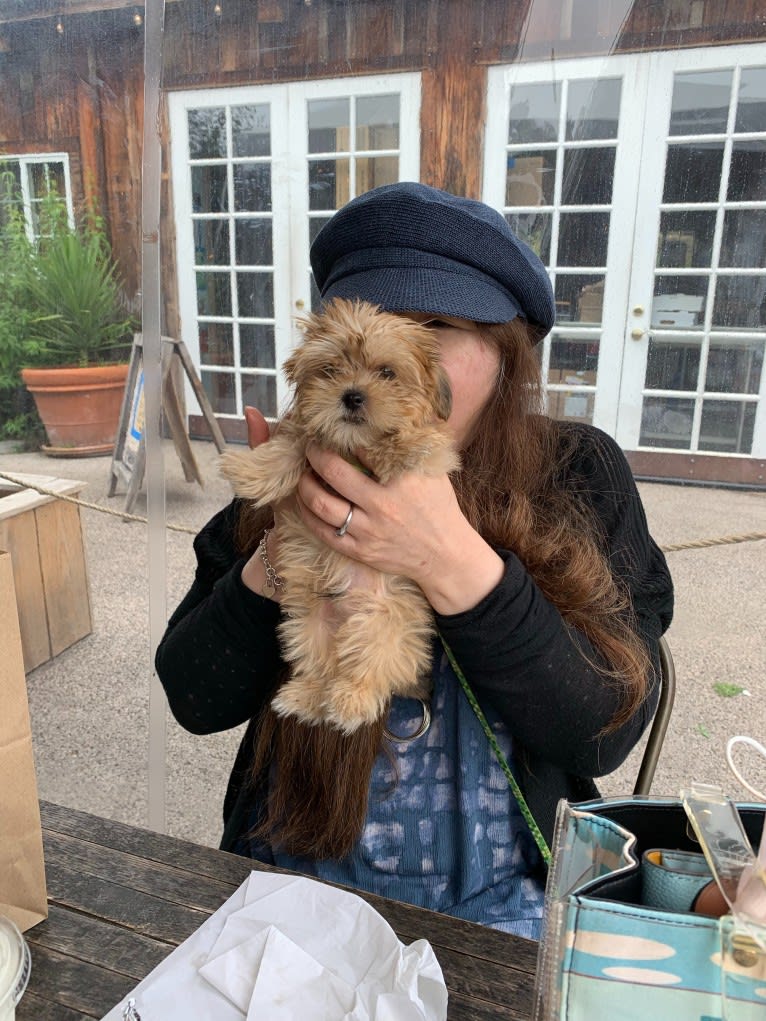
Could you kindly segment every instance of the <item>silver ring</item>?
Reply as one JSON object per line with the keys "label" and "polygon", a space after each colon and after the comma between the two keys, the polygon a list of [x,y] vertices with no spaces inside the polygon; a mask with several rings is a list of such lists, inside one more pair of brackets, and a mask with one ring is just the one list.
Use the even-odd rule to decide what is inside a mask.
{"label": "silver ring", "polygon": [[423,718],[417,729],[411,734],[402,736],[393,734],[384,727],[384,735],[388,740],[398,743],[409,743],[416,740],[422,736],[428,731],[431,721],[431,712],[429,703],[423,699],[417,699],[421,704],[423,714]]}
{"label": "silver ring", "polygon": [[351,503],[345,520],[342,525],[334,530],[336,535],[339,537],[343,537],[347,532],[352,520],[354,507]]}

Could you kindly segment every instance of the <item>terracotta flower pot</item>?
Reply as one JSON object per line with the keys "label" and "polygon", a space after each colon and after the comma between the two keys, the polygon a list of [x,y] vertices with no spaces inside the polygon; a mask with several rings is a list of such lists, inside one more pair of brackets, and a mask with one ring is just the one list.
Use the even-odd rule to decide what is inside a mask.
{"label": "terracotta flower pot", "polygon": [[44,423],[49,443],[41,449],[50,456],[69,457],[95,456],[112,453],[114,445],[128,369],[126,364],[81,367],[27,368],[22,370],[23,381],[34,398],[40,417]]}

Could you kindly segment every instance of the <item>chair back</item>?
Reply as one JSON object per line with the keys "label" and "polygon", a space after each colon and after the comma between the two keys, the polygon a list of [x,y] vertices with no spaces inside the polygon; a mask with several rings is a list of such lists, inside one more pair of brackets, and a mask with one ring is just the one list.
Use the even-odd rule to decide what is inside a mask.
{"label": "chair back", "polygon": [[674,662],[667,640],[662,635],[659,640],[660,676],[660,696],[657,710],[651,727],[648,741],[642,759],[634,790],[634,795],[648,795],[672,712],[676,687]]}

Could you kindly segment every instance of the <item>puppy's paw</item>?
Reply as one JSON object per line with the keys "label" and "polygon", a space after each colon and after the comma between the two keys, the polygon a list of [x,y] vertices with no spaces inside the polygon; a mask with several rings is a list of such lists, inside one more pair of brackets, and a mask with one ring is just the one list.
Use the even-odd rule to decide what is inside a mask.
{"label": "puppy's paw", "polygon": [[271,705],[275,712],[281,716],[294,716],[304,723],[311,725],[315,725],[324,721],[323,694],[321,686],[310,681],[305,678],[293,678],[280,688],[272,700]]}
{"label": "puppy's paw", "polygon": [[384,712],[388,701],[358,681],[336,681],[325,694],[324,705],[324,721],[346,734],[351,734],[363,726],[374,723]]}

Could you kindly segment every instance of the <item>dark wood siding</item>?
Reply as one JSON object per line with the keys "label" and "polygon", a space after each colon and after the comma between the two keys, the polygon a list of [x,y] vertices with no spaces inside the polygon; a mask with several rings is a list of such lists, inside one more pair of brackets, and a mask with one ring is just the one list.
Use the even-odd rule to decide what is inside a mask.
{"label": "dark wood siding", "polygon": [[[406,71],[422,73],[421,180],[471,197],[480,195],[487,65],[565,57],[766,40],[765,0],[636,0],[623,24],[623,0],[535,0],[531,16],[529,0],[257,0],[222,0],[219,15],[212,0],[168,0],[166,11],[164,88],[174,90]],[[139,7],[127,0],[25,0],[24,6],[0,1],[0,151],[12,153],[68,152],[76,203],[94,197],[106,219],[129,298],[137,305],[140,285],[140,241],[143,27],[134,20]],[[178,334],[172,206],[166,149],[162,200],[165,333]]]}

